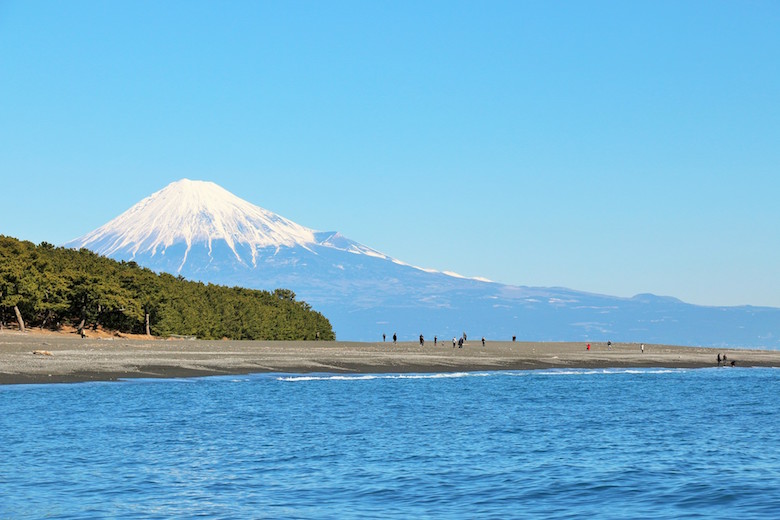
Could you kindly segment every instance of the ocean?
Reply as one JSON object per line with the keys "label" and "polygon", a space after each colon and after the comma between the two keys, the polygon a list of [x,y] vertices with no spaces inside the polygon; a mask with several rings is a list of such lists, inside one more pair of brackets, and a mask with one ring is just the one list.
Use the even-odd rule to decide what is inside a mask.
{"label": "ocean", "polygon": [[393,375],[266,374],[174,380],[130,380],[114,383],[0,386],[0,518],[438,518],[726,518],[777,519],[780,513],[780,369],[714,368],[710,369],[565,370]]}

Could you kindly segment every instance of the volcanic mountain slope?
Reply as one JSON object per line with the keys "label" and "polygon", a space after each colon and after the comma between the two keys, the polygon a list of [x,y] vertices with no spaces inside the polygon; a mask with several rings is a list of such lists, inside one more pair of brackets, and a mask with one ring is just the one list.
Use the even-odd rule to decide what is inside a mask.
{"label": "volcanic mountain slope", "polygon": [[271,290],[279,287],[288,288],[329,318],[339,339],[369,341],[397,332],[402,339],[414,339],[421,333],[430,339],[435,335],[443,339],[467,333],[473,337],[532,340],[626,341],[690,345],[741,346],[780,348],[780,309],[752,307],[704,307],[687,304],[673,298],[648,295],[623,298],[580,292],[568,289],[511,286],[411,266],[334,232],[317,232],[239,198],[214,183],[182,179],[149,196],[107,224],[65,245],[74,248],[83,247],[118,260],[131,260],[152,269],[207,282]]}

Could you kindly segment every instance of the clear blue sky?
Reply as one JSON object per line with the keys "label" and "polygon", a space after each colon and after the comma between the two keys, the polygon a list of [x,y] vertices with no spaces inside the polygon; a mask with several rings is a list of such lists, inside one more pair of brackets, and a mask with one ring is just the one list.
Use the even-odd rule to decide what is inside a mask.
{"label": "clear blue sky", "polygon": [[621,296],[650,292],[704,305],[780,305],[780,3],[773,1],[459,2],[455,1],[255,2],[49,2],[0,0],[0,234],[59,244],[100,226],[149,194],[180,178],[214,181],[239,196],[308,227],[335,231],[409,263],[518,285],[557,286]]}

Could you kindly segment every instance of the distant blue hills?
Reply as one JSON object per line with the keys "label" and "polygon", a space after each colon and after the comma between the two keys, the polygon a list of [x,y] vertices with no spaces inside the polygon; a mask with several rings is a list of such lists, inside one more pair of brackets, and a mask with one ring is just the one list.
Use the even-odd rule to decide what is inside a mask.
{"label": "distant blue hills", "polygon": [[167,272],[203,282],[263,289],[288,288],[330,319],[339,340],[377,341],[396,332],[401,340],[414,340],[422,334],[428,339],[450,340],[466,332],[470,338],[530,341],[635,342],[738,348],[742,347],[780,349],[780,309],[754,306],[714,307],[687,304],[675,298],[645,294],[624,298],[583,292],[564,288],[513,286],[410,266],[334,232],[315,232],[233,196],[213,183],[181,180],[156,193],[97,230],[66,244],[70,247],[84,247],[118,260],[131,260],[159,272]]}

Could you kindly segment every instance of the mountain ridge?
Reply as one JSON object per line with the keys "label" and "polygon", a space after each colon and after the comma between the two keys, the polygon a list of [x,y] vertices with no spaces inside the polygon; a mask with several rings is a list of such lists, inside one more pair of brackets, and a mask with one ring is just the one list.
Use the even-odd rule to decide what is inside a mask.
{"label": "mountain ridge", "polygon": [[[687,304],[674,297],[642,293],[629,298],[611,296],[557,287],[532,287],[503,284],[480,278],[467,278],[451,272],[413,266],[353,240],[336,231],[316,231],[242,200],[213,183],[183,179],[157,191],[102,227],[65,244],[69,247],[84,247],[118,260],[131,260],[157,271],[163,271],[200,281],[262,289],[288,288],[329,318],[339,339],[369,341],[397,331],[402,338],[459,336],[465,330],[479,336],[551,341],[628,341],[687,345],[780,347],[780,309],[756,307],[709,307]],[[161,198],[168,204],[179,203],[168,210],[157,207]],[[179,191],[195,190],[190,196]]]}
{"label": "mountain ridge", "polygon": [[[245,249],[250,256],[252,265],[257,266],[257,249],[301,246],[307,249],[316,245],[330,247],[351,253],[368,255],[392,261],[400,265],[410,265],[348,238],[337,231],[317,231],[300,225],[284,217],[239,198],[211,181],[194,181],[186,178],[174,182],[147,197],[104,225],[65,244],[66,247],[90,249],[106,256],[120,256],[133,261],[138,254],[150,253],[153,257],[184,241],[187,246],[177,272],[182,272],[193,244],[205,243],[210,253],[215,242],[223,239],[240,263],[247,263],[247,259],[237,249]],[[427,272],[440,272],[435,270],[411,266]],[[463,278],[458,273],[444,272],[449,275]]]}

